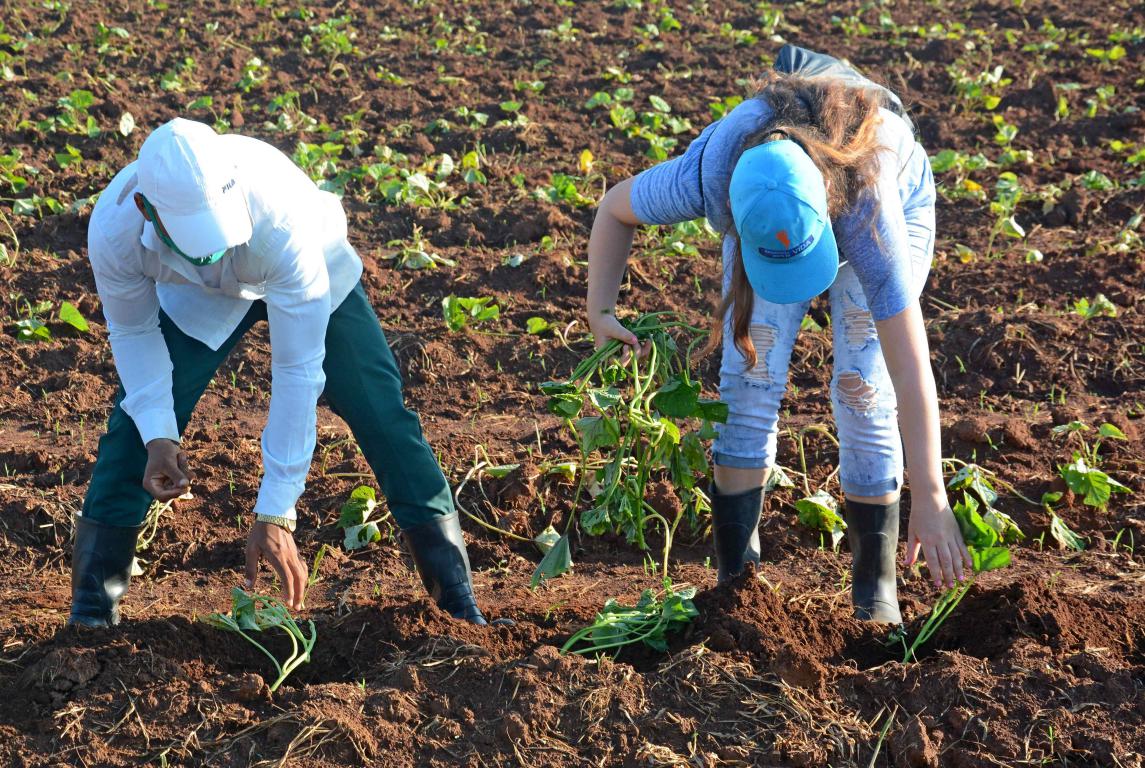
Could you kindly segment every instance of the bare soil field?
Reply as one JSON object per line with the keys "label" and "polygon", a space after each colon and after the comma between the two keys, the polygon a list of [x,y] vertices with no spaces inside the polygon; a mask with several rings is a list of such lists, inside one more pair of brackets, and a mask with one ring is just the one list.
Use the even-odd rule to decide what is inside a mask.
{"label": "bare soil field", "polygon": [[[1131,0],[835,3],[484,0],[480,2],[5,2],[0,17],[0,317],[0,764],[7,766],[606,766],[1142,766],[1145,762],[1145,306],[1141,215],[1145,200],[1145,7]],[[998,478],[999,506],[1026,532],[1009,568],[983,575],[914,662],[902,664],[902,647],[850,617],[849,558],[797,523],[798,486],[767,495],[761,569],[717,589],[707,528],[682,525],[671,553],[672,580],[697,586],[697,619],[671,638],[667,654],[632,647],[596,660],[558,651],[612,597],[631,603],[660,578],[624,536],[573,536],[573,571],[530,590],[538,548],[491,531],[474,517],[527,539],[579,512],[559,463],[578,460],[577,445],[536,385],[565,377],[592,346],[584,323],[585,249],[595,201],[606,186],[679,151],[771,62],[783,41],[840,55],[903,96],[941,184],[936,261],[923,299],[943,413],[944,456],[979,465]],[[344,424],[321,404],[319,439],[296,539],[309,563],[326,544],[303,615],[318,627],[314,655],[271,696],[268,660],[249,644],[196,619],[229,608],[259,480],[259,436],[269,399],[269,343],[264,326],[249,335],[209,387],[184,438],[197,473],[195,495],[162,516],[114,630],[69,629],[71,533],[118,381],[84,245],[92,198],[135,153],[149,131],[178,114],[270,141],[343,198],[368,291],[403,368],[407,394],[452,483],[459,486],[478,601],[487,615],[516,622],[482,629],[452,621],[427,599],[391,525],[380,543],[348,553],[334,521],[352,488],[373,481]],[[632,311],[678,310],[692,324],[709,327],[719,291],[719,243],[699,227],[649,229],[639,235],[621,304]],[[831,334],[825,304],[815,304],[795,350],[778,459],[798,477],[797,433],[830,421]],[[1106,422],[1123,434],[1093,449],[1101,469],[1129,488],[1098,509],[1070,490],[1058,474]],[[441,318],[443,297],[494,297],[501,317],[454,333]],[[807,483],[839,496],[832,442],[814,431],[805,437]],[[907,633],[914,635],[938,595],[925,576],[906,573],[900,588]],[[1086,542],[1083,551],[1059,548],[1042,493],[1063,492],[1053,511]],[[718,360],[700,361],[704,394],[715,396]],[[481,461],[518,467],[501,478],[472,471]],[[59,314],[67,301],[91,324],[81,332]],[[554,328],[529,334],[533,316]],[[652,561],[663,540],[649,533]]]}

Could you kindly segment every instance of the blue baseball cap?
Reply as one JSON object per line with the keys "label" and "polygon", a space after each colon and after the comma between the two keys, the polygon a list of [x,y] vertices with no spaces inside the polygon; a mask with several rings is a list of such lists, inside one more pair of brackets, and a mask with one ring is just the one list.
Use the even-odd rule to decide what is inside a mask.
{"label": "blue baseball cap", "polygon": [[786,139],[772,141],[749,149],[740,156],[731,176],[729,195],[733,219],[740,238],[741,256],[747,277],[756,294],[771,302],[785,304],[806,301],[823,292],[833,283],[839,267],[839,252],[829,217],[826,192],[822,174],[804,150],[794,141]]}

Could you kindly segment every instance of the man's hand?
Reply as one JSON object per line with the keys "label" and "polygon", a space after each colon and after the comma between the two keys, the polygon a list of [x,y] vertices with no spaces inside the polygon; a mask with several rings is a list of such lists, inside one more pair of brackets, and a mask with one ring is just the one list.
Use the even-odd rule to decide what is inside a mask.
{"label": "man's hand", "polygon": [[248,591],[254,590],[258,580],[259,561],[264,557],[279,576],[282,586],[284,602],[292,611],[304,608],[304,599],[308,576],[306,568],[298,553],[292,534],[281,526],[256,521],[248,537],[246,549],[246,571],[245,586]]}
{"label": "man's hand", "polygon": [[946,500],[927,502],[921,499],[912,509],[908,524],[907,545],[905,566],[909,568],[915,563],[921,550],[936,587],[953,587],[956,579],[959,583],[972,573],[973,561],[963,539],[957,522]]}
{"label": "man's hand", "polygon": [[157,438],[147,444],[148,458],[143,479],[143,487],[158,501],[165,502],[179,497],[188,492],[193,476],[190,470],[186,453],[182,449],[179,443],[163,438]]}

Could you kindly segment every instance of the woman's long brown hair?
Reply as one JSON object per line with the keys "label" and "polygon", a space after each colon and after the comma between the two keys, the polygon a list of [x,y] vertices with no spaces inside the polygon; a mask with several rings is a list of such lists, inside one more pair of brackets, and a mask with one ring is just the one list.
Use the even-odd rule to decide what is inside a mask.
{"label": "woman's long brown hair", "polygon": [[[828,213],[832,220],[855,204],[863,191],[873,188],[877,180],[879,163],[877,134],[880,100],[877,90],[851,86],[830,76],[806,77],[772,71],[756,82],[756,98],[764,100],[773,112],[771,119],[757,131],[746,137],[740,152],[773,140],[789,137],[803,148],[823,175],[828,197]],[[732,311],[732,334],[735,345],[743,355],[748,369],[755,367],[758,358],[749,332],[755,293],[747,279],[743,264],[738,232],[728,232],[736,240],[731,287],[721,302],[707,349],[713,349],[720,343],[727,314]]]}

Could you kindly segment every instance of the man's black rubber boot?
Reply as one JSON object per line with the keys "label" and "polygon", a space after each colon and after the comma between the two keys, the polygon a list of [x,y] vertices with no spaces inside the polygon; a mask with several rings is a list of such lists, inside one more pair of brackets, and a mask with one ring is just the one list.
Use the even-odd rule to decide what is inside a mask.
{"label": "man's black rubber boot", "polygon": [[478,626],[487,624],[477,605],[473,591],[471,571],[457,512],[444,516],[436,516],[430,521],[402,531],[420,576],[427,591],[440,607],[456,619],[463,619]]}
{"label": "man's black rubber boot", "polygon": [[852,553],[852,597],[855,617],[862,620],[899,624],[902,620],[897,597],[897,571],[896,562],[899,527],[899,500],[889,504],[872,504],[856,502],[848,499],[844,505],[848,540]]}
{"label": "man's black rubber boot", "polygon": [[718,583],[723,584],[741,573],[746,563],[750,561],[758,565],[760,561],[760,546],[758,528],[762,510],[764,493],[762,487],[734,495],[723,495],[712,483],[711,490],[711,500],[713,524],[713,535],[718,573]]}
{"label": "man's black rubber boot", "polygon": [[140,526],[123,527],[108,525],[78,515],[76,522],[72,569],[72,606],[68,624],[96,627],[115,626],[119,621],[119,603],[128,589]]}

